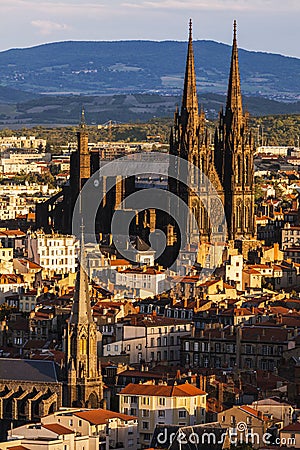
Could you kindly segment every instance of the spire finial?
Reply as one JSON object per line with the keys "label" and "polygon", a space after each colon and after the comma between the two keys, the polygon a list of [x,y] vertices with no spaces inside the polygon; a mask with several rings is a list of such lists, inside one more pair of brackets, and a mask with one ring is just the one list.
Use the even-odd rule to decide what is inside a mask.
{"label": "spire finial", "polygon": [[236,40],[237,36],[237,22],[238,21],[234,20],[233,25],[233,39]]}
{"label": "spire finial", "polygon": [[192,40],[192,19],[190,19],[189,22],[189,40]]}

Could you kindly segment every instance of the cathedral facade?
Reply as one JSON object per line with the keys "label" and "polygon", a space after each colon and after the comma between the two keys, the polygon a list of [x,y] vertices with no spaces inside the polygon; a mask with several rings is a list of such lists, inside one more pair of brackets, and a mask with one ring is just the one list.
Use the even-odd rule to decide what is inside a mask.
{"label": "cathedral facade", "polygon": [[[199,112],[192,35],[192,23],[190,23],[188,49],[183,93],[181,109],[176,111],[170,141],[170,153],[186,160],[198,169],[197,174],[204,175],[206,180],[210,182],[223,205],[227,224],[226,240],[233,241],[240,239],[251,239],[255,237],[254,220],[254,201],[253,182],[254,178],[253,163],[253,143],[248,124],[248,114],[243,114],[236,31],[236,22],[234,22],[234,31],[228,91],[225,112],[221,111],[219,115],[219,122],[215,132],[214,145],[210,144],[204,111]],[[179,198],[183,199],[196,218],[198,230],[190,230],[188,234],[200,235],[200,243],[210,242],[212,230],[215,236],[218,230],[213,230],[214,224],[209,217],[215,217],[216,205],[212,204],[215,200],[213,195],[210,200],[206,182],[189,177],[191,184],[195,183],[200,189],[200,199],[191,187],[170,179],[170,188]],[[208,199],[201,203],[201,198]]]}

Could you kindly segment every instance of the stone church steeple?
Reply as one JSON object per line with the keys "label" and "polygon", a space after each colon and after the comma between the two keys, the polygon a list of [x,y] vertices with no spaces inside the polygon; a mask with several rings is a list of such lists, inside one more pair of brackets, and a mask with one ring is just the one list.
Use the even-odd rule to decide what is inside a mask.
{"label": "stone church steeple", "polygon": [[196,80],[195,69],[194,56],[192,34],[192,22],[190,19],[189,26],[189,31],[188,50],[187,54],[186,67],[182,100],[181,110],[182,124],[184,128],[191,133],[196,132],[198,125],[199,120],[198,103]]}
{"label": "stone church steeple", "polygon": [[254,203],[253,182],[254,178],[253,157],[253,144],[251,135],[248,124],[248,114],[243,114],[237,40],[236,21],[234,21],[233,40],[227,98],[225,113],[221,112],[219,116],[219,125],[215,135],[215,157],[216,167],[224,189],[225,200],[224,203],[228,232],[228,240],[235,240],[244,238],[249,239],[253,238],[255,234],[254,227]]}
{"label": "stone church steeple", "polygon": [[103,396],[103,390],[101,374],[99,368],[97,353],[97,330],[95,322],[93,320],[89,291],[89,284],[86,269],[84,250],[84,242],[82,236],[81,243],[80,261],[77,274],[73,304],[71,314],[68,322],[67,329],[66,363],[67,369],[68,406],[79,406],[95,408],[99,406]]}
{"label": "stone church steeple", "polygon": [[[170,153],[186,160],[193,166],[188,179],[185,184],[170,180],[169,183],[171,191],[175,191],[176,195],[186,203],[196,220],[196,223],[187,219],[186,234],[186,240],[190,243],[195,243],[199,242],[199,230],[200,232],[200,242],[208,242],[210,238],[210,226],[207,210],[211,208],[209,200],[206,209],[196,193],[200,188],[202,197],[207,200],[208,195],[206,179],[210,180],[221,198],[223,200],[223,189],[213,162],[214,155],[208,137],[205,114],[202,108],[199,110],[195,69],[194,55],[192,35],[192,23],[190,20],[189,29],[189,35],[183,93],[180,114],[178,109],[175,111],[174,124],[171,134],[170,145]],[[180,173],[180,162],[178,162],[178,173]],[[197,227],[194,228],[197,222]]]}
{"label": "stone church steeple", "polygon": [[236,124],[241,125],[243,121],[242,99],[241,90],[240,76],[238,55],[237,36],[237,28],[236,21],[234,21],[233,40],[231,60],[230,73],[228,87],[227,99],[226,106],[226,110],[229,114],[230,111]]}

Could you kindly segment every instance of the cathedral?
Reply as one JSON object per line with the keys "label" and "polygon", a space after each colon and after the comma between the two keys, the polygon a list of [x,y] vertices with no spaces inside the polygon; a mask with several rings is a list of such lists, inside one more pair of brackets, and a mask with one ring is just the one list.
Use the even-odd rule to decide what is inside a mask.
{"label": "cathedral", "polygon": [[[195,192],[189,183],[183,183],[176,180],[176,173],[180,174],[180,167],[176,168],[174,177],[169,176],[168,189],[186,204],[195,217],[194,229],[187,223],[187,232],[193,241],[203,244],[211,242],[212,236],[220,235],[220,241],[226,241],[234,245],[238,242],[255,240],[254,211],[254,171],[253,162],[254,144],[249,125],[249,115],[243,112],[237,41],[236,22],[234,22],[233,42],[226,104],[225,109],[220,112],[213,145],[208,132],[204,110],[200,109],[198,100],[192,34],[192,24],[190,20],[187,57],[181,108],[175,111],[174,122],[170,136],[170,154],[186,160],[198,169],[198,173],[211,183],[225,213],[226,223],[225,236],[222,229],[214,229],[215,225],[210,219],[221,212],[215,198],[205,191],[205,183],[193,178],[192,183],[201,187],[201,199]],[[72,216],[77,197],[85,182],[100,168],[101,163],[98,151],[88,149],[88,134],[83,113],[78,133],[78,150],[71,155],[69,184],[63,187],[62,191],[46,202],[37,205],[37,225],[47,231],[53,230],[71,234]],[[152,230],[159,227],[166,234],[167,250],[165,260],[174,259],[179,247],[178,241],[186,239],[179,235],[176,225],[170,216],[159,211],[148,210],[142,214],[137,212],[134,226],[131,230],[133,235],[138,235],[147,242],[147,238]],[[103,181],[103,189],[110,185],[112,189],[108,190],[99,208],[96,220],[95,229],[97,235],[109,234],[112,217],[119,204],[128,196],[137,190],[134,177],[120,178],[110,183],[108,179]],[[207,202],[201,201],[205,197]]]}
{"label": "cathedral", "polygon": [[[198,168],[200,174],[204,174],[213,186],[224,207],[227,225],[227,240],[251,239],[255,237],[254,222],[254,201],[253,182],[254,178],[253,159],[253,143],[248,124],[248,114],[243,114],[236,30],[236,22],[234,22],[234,31],[227,99],[225,111],[220,112],[218,126],[215,133],[214,146],[210,144],[207,130],[205,124],[206,120],[203,110],[199,111],[197,92],[192,35],[192,23],[190,22],[188,50],[181,110],[175,112],[175,118],[170,140],[170,153],[186,160]],[[214,217],[214,205],[209,205],[205,208],[198,196],[187,186],[171,181],[170,188],[179,197],[183,199],[196,218],[201,242],[209,242],[212,229],[214,224],[209,222],[208,209]],[[199,186],[202,180],[198,180]]]}

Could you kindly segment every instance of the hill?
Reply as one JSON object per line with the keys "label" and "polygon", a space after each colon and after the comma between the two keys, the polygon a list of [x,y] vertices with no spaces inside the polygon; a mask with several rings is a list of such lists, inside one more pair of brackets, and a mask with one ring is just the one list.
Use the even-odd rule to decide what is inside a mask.
{"label": "hill", "polygon": [[[160,42],[148,41],[119,41],[115,42],[63,42],[47,44],[25,49],[13,49],[0,53],[0,85],[37,94],[45,93],[50,94],[112,94],[153,93],[168,95],[179,95],[182,89],[187,47],[187,42],[167,41]],[[243,93],[247,95],[287,101],[295,101],[299,100],[300,84],[300,59],[273,54],[239,50]],[[230,46],[212,41],[194,41],[196,71],[199,91],[203,94],[208,92],[222,95],[226,93],[231,51]]]}
{"label": "hill", "polygon": [[[127,95],[93,96],[78,95],[74,96],[61,96],[43,95],[16,103],[0,103],[0,126],[10,126],[20,124],[75,124],[79,122],[82,105],[85,106],[87,124],[102,124],[110,120],[124,123],[131,122],[145,122],[152,118],[159,117],[173,117],[176,106],[182,99],[178,96],[164,96],[156,94],[125,94]],[[285,103],[258,97],[244,97],[244,109],[248,110],[252,116],[258,116],[272,114],[291,114],[300,113],[300,102],[294,103]],[[214,94],[202,94],[201,103],[209,119],[215,119],[225,101],[225,96]],[[20,90],[17,95],[21,95]]]}

